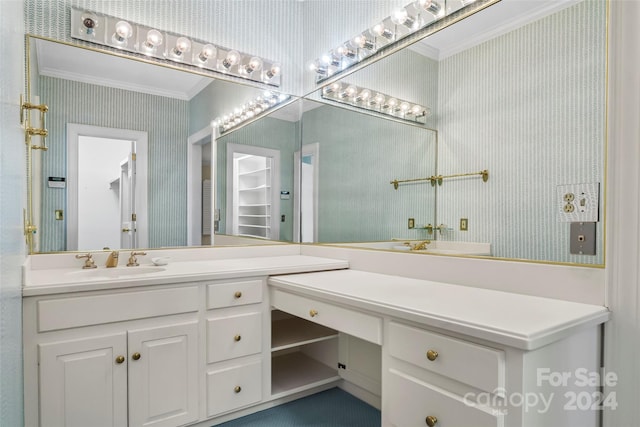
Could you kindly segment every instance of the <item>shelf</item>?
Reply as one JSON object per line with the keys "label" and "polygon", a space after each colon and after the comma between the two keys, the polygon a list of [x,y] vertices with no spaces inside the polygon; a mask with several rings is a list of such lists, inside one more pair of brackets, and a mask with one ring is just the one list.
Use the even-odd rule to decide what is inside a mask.
{"label": "shelf", "polygon": [[258,228],[261,229],[270,229],[270,226],[260,225],[241,224],[239,224],[237,225],[240,227]]}
{"label": "shelf", "polygon": [[272,216],[270,215],[251,215],[239,214],[238,217],[258,218],[269,218]]}
{"label": "shelf", "polygon": [[250,188],[245,188],[237,190],[240,192],[245,192],[254,191],[271,189],[271,187],[266,185],[261,185],[261,186]]}
{"label": "shelf", "polygon": [[277,398],[337,381],[341,378],[338,374],[336,369],[331,368],[299,352],[295,352],[272,357],[272,398]]}
{"label": "shelf", "polygon": [[241,204],[237,205],[241,208],[244,207],[269,207],[272,205],[268,204]]}
{"label": "shelf", "polygon": [[239,172],[237,175],[240,177],[248,176],[254,174],[270,171],[272,169],[269,167],[265,168],[261,168],[254,170],[246,172]]}
{"label": "shelf", "polygon": [[272,322],[272,352],[307,344],[332,339],[338,337],[338,332],[334,330],[297,317],[278,320]]}

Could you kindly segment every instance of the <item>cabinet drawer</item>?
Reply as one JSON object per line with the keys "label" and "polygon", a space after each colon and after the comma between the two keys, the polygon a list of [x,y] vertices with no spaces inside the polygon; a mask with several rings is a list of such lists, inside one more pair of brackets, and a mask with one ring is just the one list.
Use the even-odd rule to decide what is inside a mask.
{"label": "cabinet drawer", "polygon": [[207,362],[211,363],[258,353],[262,350],[262,312],[255,312],[251,313],[243,314],[207,319]]}
{"label": "cabinet drawer", "polygon": [[[503,351],[490,348],[390,321],[388,339],[389,351],[392,356],[423,368],[491,393],[504,389],[505,356]],[[427,353],[431,351],[430,356],[435,360],[430,360]],[[501,390],[497,395],[502,395]]]}
{"label": "cabinet drawer", "polygon": [[382,319],[365,313],[296,295],[273,289],[272,293],[271,303],[273,307],[297,316],[334,329],[376,344],[382,345]]}
{"label": "cabinet drawer", "polygon": [[263,294],[263,279],[253,279],[234,282],[228,282],[211,284],[207,286],[207,309],[213,309],[227,307],[237,306],[262,302]]}
{"label": "cabinet drawer", "polygon": [[383,407],[383,413],[388,420],[389,424],[395,427],[427,426],[426,417],[435,417],[437,426],[466,427],[498,427],[503,425],[503,415],[491,409],[467,404],[462,398],[438,389],[416,379],[398,372],[391,370],[387,374]]}
{"label": "cabinet drawer", "polygon": [[137,292],[127,292],[37,301],[38,331],[41,332],[144,318],[198,311],[198,286],[187,286],[185,287]]}
{"label": "cabinet drawer", "polygon": [[258,402],[262,399],[262,370],[261,361],[256,361],[248,364],[207,372],[207,416],[210,417],[225,412]]}

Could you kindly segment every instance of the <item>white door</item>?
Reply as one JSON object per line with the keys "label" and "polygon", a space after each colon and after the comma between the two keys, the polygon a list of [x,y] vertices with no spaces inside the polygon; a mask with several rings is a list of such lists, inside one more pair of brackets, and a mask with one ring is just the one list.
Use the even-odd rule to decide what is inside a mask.
{"label": "white door", "polygon": [[319,176],[319,143],[304,145],[301,151],[295,151],[294,157],[294,241],[299,242],[318,242],[318,220]]}
{"label": "white door", "polygon": [[39,345],[40,418],[42,426],[61,427],[119,427],[127,425],[127,388],[126,333],[122,333],[80,340],[73,340]]}
{"label": "white door", "polygon": [[129,362],[129,427],[147,426],[162,427],[172,427],[189,423],[198,420],[198,330],[197,321],[161,327],[128,331]]}

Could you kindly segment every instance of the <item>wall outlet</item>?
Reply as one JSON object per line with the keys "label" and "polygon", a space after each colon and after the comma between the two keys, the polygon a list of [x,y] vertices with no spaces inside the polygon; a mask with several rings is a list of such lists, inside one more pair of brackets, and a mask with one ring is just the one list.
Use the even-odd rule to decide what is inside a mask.
{"label": "wall outlet", "polygon": [[599,183],[588,183],[584,184],[558,185],[556,194],[558,217],[558,222],[598,222],[599,218]]}
{"label": "wall outlet", "polygon": [[578,255],[596,255],[596,222],[576,222],[570,224],[570,253]]}
{"label": "wall outlet", "polygon": [[413,218],[409,218],[408,221],[408,229],[412,229],[415,228],[415,219]]}
{"label": "wall outlet", "polygon": [[462,218],[460,219],[459,230],[462,231],[468,231],[468,219],[466,218]]}

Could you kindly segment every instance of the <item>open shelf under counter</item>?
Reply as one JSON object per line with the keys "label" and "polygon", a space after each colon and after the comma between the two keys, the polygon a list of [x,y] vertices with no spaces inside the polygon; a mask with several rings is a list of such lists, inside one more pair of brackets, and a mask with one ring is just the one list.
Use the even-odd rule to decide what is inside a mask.
{"label": "open shelf under counter", "polygon": [[272,321],[272,352],[278,351],[298,346],[338,338],[338,332],[334,330],[297,317],[291,317]]}
{"label": "open shelf under counter", "polygon": [[271,394],[274,399],[334,382],[341,379],[336,369],[331,368],[324,364],[308,356],[301,352],[292,352],[273,356],[271,364],[272,366],[272,387]]}

